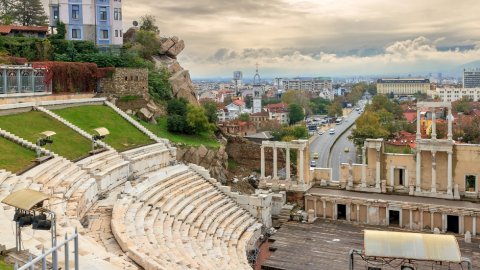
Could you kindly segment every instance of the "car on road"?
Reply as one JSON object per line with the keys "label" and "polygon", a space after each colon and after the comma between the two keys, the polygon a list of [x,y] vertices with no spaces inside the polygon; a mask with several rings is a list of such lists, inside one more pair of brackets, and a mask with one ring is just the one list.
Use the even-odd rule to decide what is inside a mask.
{"label": "car on road", "polygon": [[318,135],[323,135],[324,133],[324,131],[320,131],[319,130]]}
{"label": "car on road", "polygon": [[316,151],[313,155],[314,160],[315,159],[318,159],[319,157],[319,155]]}
{"label": "car on road", "polygon": [[315,160],[311,160],[310,165],[310,167],[316,167],[316,161]]}
{"label": "car on road", "polygon": [[333,128],[329,130],[329,134],[335,134],[335,128],[334,130]]}
{"label": "car on road", "polygon": [[350,151],[348,147],[345,147],[344,150],[344,152],[349,152]]}

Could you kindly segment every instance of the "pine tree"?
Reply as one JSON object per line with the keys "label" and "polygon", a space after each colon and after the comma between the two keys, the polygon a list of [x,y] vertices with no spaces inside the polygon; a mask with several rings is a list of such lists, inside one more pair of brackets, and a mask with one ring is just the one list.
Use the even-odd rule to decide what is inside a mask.
{"label": "pine tree", "polygon": [[43,26],[48,25],[48,17],[46,16],[44,8],[40,0],[14,0],[12,7],[12,13],[14,16],[16,22],[21,25],[28,26]]}

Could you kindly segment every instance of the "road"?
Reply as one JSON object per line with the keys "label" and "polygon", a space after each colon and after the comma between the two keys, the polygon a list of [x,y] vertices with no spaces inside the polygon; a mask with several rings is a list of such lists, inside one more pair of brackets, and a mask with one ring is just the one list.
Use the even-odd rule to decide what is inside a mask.
{"label": "road", "polygon": [[[335,126],[335,134],[331,135],[326,132],[322,135],[319,135],[310,145],[311,158],[314,152],[320,154],[316,166],[318,167],[325,168],[332,167],[333,175],[332,179],[337,180],[339,176],[339,169],[340,163],[347,163],[351,158],[354,163],[356,161],[355,156],[355,148],[352,142],[346,138],[350,135],[350,131],[345,132],[344,136],[340,136],[341,133],[349,128],[352,123],[360,116],[360,113],[354,110],[345,119],[342,124]],[[358,105],[362,108],[366,101],[361,100]],[[351,152],[347,153],[343,151],[347,146]],[[330,157],[330,149],[335,142],[335,144],[332,149],[332,157]],[[339,138],[336,144],[335,141]]]}

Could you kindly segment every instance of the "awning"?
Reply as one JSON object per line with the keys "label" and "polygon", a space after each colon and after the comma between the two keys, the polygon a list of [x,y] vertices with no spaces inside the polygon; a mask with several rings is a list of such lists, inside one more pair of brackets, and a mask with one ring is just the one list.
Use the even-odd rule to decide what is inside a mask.
{"label": "awning", "polygon": [[97,133],[97,135],[101,136],[105,136],[110,134],[108,129],[104,127],[100,127],[93,130]]}
{"label": "awning", "polygon": [[50,137],[56,134],[55,132],[51,131],[46,131],[42,132],[39,134],[45,137]]}
{"label": "awning", "polygon": [[372,257],[397,258],[417,260],[434,261],[450,262],[461,263],[461,255],[456,238],[452,235],[425,234],[415,233],[380,231],[364,230],[364,252],[365,256]]}
{"label": "awning", "polygon": [[33,206],[37,205],[39,203],[49,199],[50,197],[43,193],[33,190],[27,189],[23,189],[25,190],[20,190],[13,193],[9,195],[0,202],[23,210],[31,210]]}

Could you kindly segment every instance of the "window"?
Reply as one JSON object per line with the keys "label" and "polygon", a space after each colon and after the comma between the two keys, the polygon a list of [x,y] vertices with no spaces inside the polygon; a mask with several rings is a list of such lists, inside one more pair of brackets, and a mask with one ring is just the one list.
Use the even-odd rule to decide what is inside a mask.
{"label": "window", "polygon": [[54,6],[53,8],[52,6],[53,20],[55,21],[59,19],[59,8],[58,6]]}
{"label": "window", "polygon": [[122,20],[122,13],[121,8],[114,8],[114,20]]}
{"label": "window", "polygon": [[80,15],[80,6],[78,5],[72,5],[72,19],[76,19],[75,20],[79,19]]}
{"label": "window", "polygon": [[103,7],[105,6],[99,8],[99,12],[100,20],[105,21],[107,20],[107,7]]}
{"label": "window", "polygon": [[109,39],[109,35],[108,30],[101,30],[100,33],[100,39]]}
{"label": "window", "polygon": [[115,37],[118,37],[118,30],[115,30]]}
{"label": "window", "polygon": [[81,33],[80,29],[72,29],[72,39],[81,39]]}
{"label": "window", "polygon": [[122,30],[119,30],[120,36],[121,38],[123,35],[123,34]]}
{"label": "window", "polygon": [[468,192],[476,192],[476,176],[474,175],[466,175],[465,178],[465,191]]}

